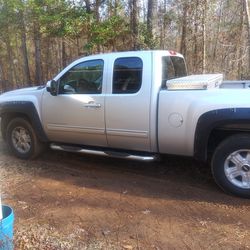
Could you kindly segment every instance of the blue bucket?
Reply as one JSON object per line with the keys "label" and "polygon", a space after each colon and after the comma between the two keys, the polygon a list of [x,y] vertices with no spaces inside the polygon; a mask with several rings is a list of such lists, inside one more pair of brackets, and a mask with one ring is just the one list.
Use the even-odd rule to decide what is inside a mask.
{"label": "blue bucket", "polygon": [[0,222],[0,250],[13,250],[13,231],[14,217],[14,213],[12,208],[8,206],[2,204],[3,218]]}

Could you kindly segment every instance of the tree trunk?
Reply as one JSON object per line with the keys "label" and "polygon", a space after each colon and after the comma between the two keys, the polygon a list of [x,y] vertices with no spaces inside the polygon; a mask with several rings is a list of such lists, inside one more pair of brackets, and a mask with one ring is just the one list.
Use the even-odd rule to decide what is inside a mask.
{"label": "tree trunk", "polygon": [[147,29],[150,43],[149,45],[152,50],[154,47],[153,42],[156,37],[157,18],[157,0],[148,0],[148,4],[147,21]]}
{"label": "tree trunk", "polygon": [[65,43],[65,38],[62,38],[62,42],[61,40],[62,46],[62,64],[63,68],[65,68],[67,64],[67,57]]}
{"label": "tree trunk", "polygon": [[100,16],[99,9],[100,11],[101,0],[96,0],[95,9],[95,17],[98,23],[100,20]]}
{"label": "tree trunk", "polygon": [[91,13],[90,2],[89,0],[85,0],[86,11],[89,15]]}
{"label": "tree trunk", "polygon": [[213,72],[215,69],[216,65],[215,61],[216,63],[217,48],[219,36],[221,29],[222,12],[223,6],[223,0],[221,0],[220,3],[220,7],[219,18],[217,26],[217,30],[215,36],[214,47],[213,51],[212,62],[214,62],[213,65]]}
{"label": "tree trunk", "polygon": [[118,1],[119,0],[115,0],[114,3],[114,14],[116,17],[118,13],[117,12],[119,4]]}
{"label": "tree trunk", "polygon": [[43,83],[42,70],[41,53],[41,39],[40,28],[38,24],[35,24],[34,27],[34,39],[35,57],[35,78],[36,84],[41,84]]}
{"label": "tree trunk", "polygon": [[195,7],[196,5],[195,12],[195,21],[194,26],[195,24],[194,31],[193,40],[194,48],[192,58],[193,61],[192,66],[193,64],[192,72],[197,74],[199,66],[198,53],[198,28],[199,24],[198,23],[199,17],[198,12],[199,14],[198,6],[199,8],[199,0],[196,0]]}
{"label": "tree trunk", "polygon": [[[80,46],[79,38],[76,38],[77,52],[77,56],[79,57],[81,55]],[[88,38],[88,40],[89,40],[89,39]]]}
{"label": "tree trunk", "polygon": [[[247,39],[248,51],[248,65],[247,70],[248,68],[247,72],[249,71],[250,67],[250,22],[249,9],[248,0],[241,0],[243,1],[243,5],[245,13],[246,19],[247,31],[248,41]],[[246,76],[249,77],[250,77],[250,75]]]}
{"label": "tree trunk", "polygon": [[132,46],[134,50],[138,50],[139,48],[138,38],[139,34],[138,25],[138,1],[136,0],[130,0],[130,22],[132,34],[132,39],[133,43]]}
{"label": "tree trunk", "polygon": [[54,49],[55,40],[57,39],[53,38],[47,37],[45,41],[45,48],[44,55],[46,59],[46,63],[44,64],[43,71],[43,79],[46,81],[50,80],[52,76],[53,77],[58,71],[58,68],[54,60],[55,56],[56,55],[52,52],[56,51]]}
{"label": "tree trunk", "polygon": [[207,0],[204,0],[203,3],[203,7],[202,24],[202,73],[204,74],[206,70],[206,20],[207,4]]}
{"label": "tree trunk", "polygon": [[5,34],[5,38],[4,39],[7,50],[8,64],[9,65],[8,70],[8,78],[9,84],[8,89],[13,89],[15,88],[14,75],[13,59],[13,55],[12,48],[11,49],[9,34]]}
{"label": "tree trunk", "polygon": [[147,5],[146,1],[142,1],[142,5],[143,19],[143,23],[146,23],[147,21]]}
{"label": "tree trunk", "polygon": [[7,89],[6,82],[6,78],[5,73],[3,69],[4,67],[3,68],[3,63],[0,57],[0,93],[5,92]]}
{"label": "tree trunk", "polygon": [[163,18],[162,16],[163,20],[162,30],[161,39],[162,39],[161,44],[161,48],[164,49],[165,49],[166,40],[166,36],[167,22],[165,17],[167,10],[166,5],[167,7],[167,0],[164,0],[163,13]]}
{"label": "tree trunk", "polygon": [[20,78],[23,74],[22,70],[20,70],[20,63],[19,65],[20,57],[20,50],[18,45],[19,45],[18,41],[19,37],[17,33],[15,36],[15,48],[16,50],[14,54],[13,63],[14,73],[14,77],[17,89],[18,88],[19,88],[23,87],[24,83]]}
{"label": "tree trunk", "polygon": [[[99,11],[100,11],[101,0],[96,0],[95,10],[95,14],[96,22],[99,23],[100,19],[100,15]],[[100,53],[101,51],[101,47],[99,43],[97,45],[97,52]]]}
{"label": "tree trunk", "polygon": [[21,10],[20,15],[20,22],[21,40],[21,48],[23,60],[23,71],[25,84],[30,85],[28,86],[32,85],[31,81],[29,65],[28,58],[27,43],[26,30],[24,20],[23,13]]}
{"label": "tree trunk", "polygon": [[187,28],[187,18],[188,4],[189,3],[185,2],[183,7],[183,11],[182,28],[182,33],[181,38],[180,51],[184,56],[185,58],[186,56],[186,51],[187,49],[186,44]]}

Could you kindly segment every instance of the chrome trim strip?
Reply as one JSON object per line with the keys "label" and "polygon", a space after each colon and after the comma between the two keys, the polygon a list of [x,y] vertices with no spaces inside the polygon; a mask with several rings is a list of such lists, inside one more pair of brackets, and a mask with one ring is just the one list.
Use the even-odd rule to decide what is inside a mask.
{"label": "chrome trim strip", "polygon": [[82,133],[100,134],[105,134],[105,129],[99,128],[82,127],[76,126],[69,126],[53,124],[48,124],[47,127],[48,130],[55,131],[71,132]]}
{"label": "chrome trim strip", "polygon": [[107,129],[107,136],[120,136],[131,137],[148,138],[149,136],[149,132],[147,131],[133,130],[129,130],[113,129]]}

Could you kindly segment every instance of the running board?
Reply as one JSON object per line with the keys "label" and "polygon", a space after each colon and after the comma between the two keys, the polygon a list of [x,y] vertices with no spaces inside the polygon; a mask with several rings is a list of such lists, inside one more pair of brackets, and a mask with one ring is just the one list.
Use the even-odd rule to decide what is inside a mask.
{"label": "running board", "polygon": [[49,146],[54,150],[63,151],[77,153],[86,154],[90,154],[94,155],[110,157],[126,159],[132,160],[145,161],[154,161],[159,160],[159,155],[155,154],[150,154],[146,155],[146,154],[143,155],[117,151],[107,150],[103,151],[105,150],[88,149],[77,146],[73,146],[58,144],[53,143]]}

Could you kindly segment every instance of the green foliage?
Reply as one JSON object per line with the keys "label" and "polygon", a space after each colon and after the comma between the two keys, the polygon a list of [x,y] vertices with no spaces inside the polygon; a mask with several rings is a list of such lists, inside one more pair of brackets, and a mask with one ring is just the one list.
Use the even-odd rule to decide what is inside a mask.
{"label": "green foliage", "polygon": [[158,49],[159,47],[159,41],[158,37],[152,37],[149,32],[148,32],[146,23],[139,23],[139,40],[138,42],[141,49]]}
{"label": "green foliage", "polygon": [[85,46],[85,50],[86,48],[89,52],[90,51],[94,50],[97,46],[102,46],[107,48],[108,50],[112,45],[114,48],[115,42],[115,41],[122,37],[124,37],[128,36],[129,32],[129,26],[128,22],[125,21],[125,19],[119,16],[113,16],[108,19],[100,22],[96,22],[98,21],[94,19],[92,19],[92,23],[91,23],[89,32],[90,34],[89,41]]}
{"label": "green foliage", "polygon": [[[36,59],[40,57],[41,64],[40,69],[46,81],[67,63],[83,54],[110,51],[116,51],[138,49],[174,49],[180,52],[182,41],[185,41],[185,48],[190,72],[197,73],[202,61],[201,57],[204,47],[206,51],[206,65],[207,71],[216,72],[223,72],[229,78],[242,78],[248,75],[249,68],[246,63],[250,53],[247,55],[249,48],[247,37],[247,28],[245,15],[243,9],[242,1],[200,0],[166,0],[158,1],[157,27],[150,33],[147,26],[147,1],[103,0],[89,0],[88,9],[85,0],[0,0],[0,81],[5,80],[17,82],[20,78],[25,80],[23,66],[30,67],[31,81],[35,82],[35,76],[37,72]],[[206,46],[203,46],[202,31],[202,18],[205,2],[207,3],[205,24],[206,28]],[[185,6],[187,5],[186,22],[183,22]],[[185,38],[182,33],[185,25]],[[23,51],[26,43],[27,51]],[[38,51],[40,56],[35,56]],[[25,52],[27,55],[25,60]]]}
{"label": "green foliage", "polygon": [[90,18],[90,15],[86,13],[84,9],[73,6],[73,7],[63,1],[62,0],[60,4],[58,1],[56,5],[51,5],[51,4],[46,7],[46,10],[41,17],[41,23],[42,25],[41,32],[53,37],[70,37],[74,38],[78,37],[83,34],[86,30],[86,28]]}
{"label": "green foliage", "polygon": [[18,17],[17,15],[19,7],[20,7],[19,2],[20,1],[12,1],[4,0],[0,0],[0,36],[2,37],[9,34],[10,31],[15,29],[17,25],[18,21]]}

